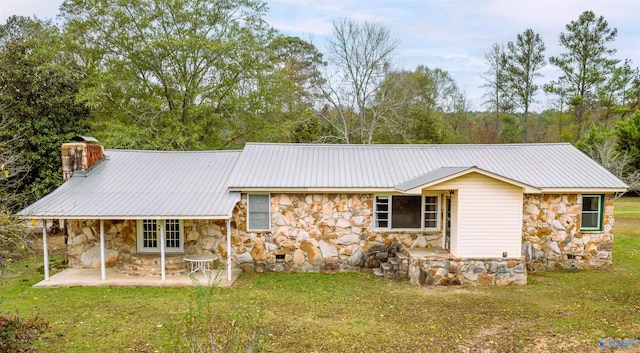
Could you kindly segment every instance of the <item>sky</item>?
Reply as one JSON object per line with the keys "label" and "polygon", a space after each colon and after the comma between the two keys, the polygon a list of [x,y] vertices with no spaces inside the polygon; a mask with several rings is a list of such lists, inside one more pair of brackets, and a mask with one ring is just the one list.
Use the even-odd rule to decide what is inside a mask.
{"label": "sky", "polygon": [[[421,64],[433,69],[439,68],[448,72],[466,94],[473,110],[483,110],[484,79],[480,76],[488,70],[485,55],[495,43],[505,44],[510,41],[516,42],[516,36],[529,28],[540,35],[546,46],[545,57],[556,56],[565,51],[558,45],[558,37],[568,23],[577,19],[582,12],[589,10],[606,19],[610,27],[618,28],[618,36],[611,46],[617,50],[616,59],[631,59],[634,67],[640,66],[640,26],[638,19],[640,8],[640,0],[384,0],[266,0],[269,10],[266,18],[267,22],[282,33],[299,37],[316,45],[321,52],[325,52],[326,41],[331,35],[333,21],[347,18],[359,21],[375,21],[383,24],[400,43],[396,51],[394,63],[400,69],[413,70]],[[63,0],[0,0],[0,23],[4,23],[10,15],[34,16],[43,19],[54,19]],[[542,84],[557,78],[560,73],[554,66],[548,65],[540,72],[544,75],[535,83]],[[536,97],[538,110],[548,108],[554,98],[541,93]]]}

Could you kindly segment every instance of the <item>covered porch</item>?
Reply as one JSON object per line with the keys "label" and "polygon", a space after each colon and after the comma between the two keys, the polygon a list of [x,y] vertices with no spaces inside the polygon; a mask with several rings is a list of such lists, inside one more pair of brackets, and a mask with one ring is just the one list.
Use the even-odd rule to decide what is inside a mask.
{"label": "covered porch", "polygon": [[214,270],[206,276],[202,272],[197,272],[190,275],[186,274],[166,276],[163,281],[160,275],[155,275],[133,276],[120,273],[111,268],[105,270],[105,278],[100,277],[102,274],[100,269],[90,269],[68,268],[51,276],[33,286],[37,288],[68,287],[80,286],[86,287],[186,287],[199,285],[208,286],[230,287],[240,275],[242,271],[238,269],[231,270],[231,275],[229,278],[226,270]]}
{"label": "covered porch", "polygon": [[[43,227],[44,273],[45,282],[90,284],[100,280],[102,285],[131,283],[135,285],[155,281],[162,286],[181,283],[174,280],[186,271],[187,262],[211,260],[216,257],[225,264],[224,275],[219,276],[232,283],[233,275],[230,233],[232,211],[240,197],[240,192],[229,192],[226,182],[240,151],[181,152],[105,150],[93,138],[78,136],[73,142],[62,145],[62,160],[65,182],[55,190],[18,213],[24,220],[36,220],[44,224],[53,219],[65,220],[72,223],[66,230],[67,259],[70,270],[49,277],[49,251],[47,241],[47,226]],[[182,283],[191,283],[190,277],[184,276]]]}
{"label": "covered porch", "polygon": [[[83,236],[74,236],[70,229],[65,227],[64,231],[70,236],[64,247],[70,267],[51,276],[50,271],[47,220],[42,219],[42,245],[44,265],[44,279],[34,287],[102,286],[192,286],[197,284],[204,285],[231,286],[242,270],[233,268],[230,253],[230,219],[222,220],[224,232],[220,246],[223,257],[207,252],[202,252],[197,246],[187,252],[188,246],[183,246],[187,238],[182,228],[173,236],[173,242],[180,245],[180,250],[185,249],[182,253],[167,252],[167,248],[171,243],[167,236],[164,219],[153,220],[158,224],[153,240],[159,247],[159,253],[141,253],[134,250],[129,252],[120,247],[119,252],[114,245],[123,234],[121,225],[117,227],[109,223],[110,232],[105,231],[105,224],[111,220],[99,219],[93,220],[90,226],[81,227]],[[73,238],[94,238],[92,242],[79,246],[85,250],[74,257]],[[132,247],[136,248],[135,233]],[[83,263],[91,258],[90,266]],[[97,234],[92,233],[92,228],[97,228]],[[186,243],[198,244],[197,240]],[[199,234],[192,230],[190,234]],[[196,228],[195,220],[192,229]]]}

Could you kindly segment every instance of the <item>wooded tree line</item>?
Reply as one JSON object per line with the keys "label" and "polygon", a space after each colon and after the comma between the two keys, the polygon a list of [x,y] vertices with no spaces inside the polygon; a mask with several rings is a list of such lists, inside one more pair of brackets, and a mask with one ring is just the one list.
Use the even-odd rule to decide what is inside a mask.
{"label": "wooded tree line", "polygon": [[[180,150],[224,149],[241,148],[245,142],[387,143],[492,143],[569,141],[592,153],[609,149],[608,162],[626,161],[625,178],[636,175],[640,164],[640,115],[637,111],[640,98],[640,74],[631,61],[613,60],[616,29],[588,10],[558,35],[564,52],[546,59],[544,40],[530,28],[515,36],[515,42],[496,43],[487,53],[485,112],[472,112],[467,97],[447,71],[425,64],[409,70],[392,66],[398,42],[382,23],[335,20],[331,39],[323,52],[308,41],[278,33],[264,19],[268,8],[261,0],[66,0],[60,10],[60,23],[13,16],[0,26],[0,192],[4,207],[15,210],[43,196],[61,182],[59,147],[73,135],[89,134],[109,148]],[[530,110],[542,90],[556,97],[556,104],[539,114]],[[542,83],[541,68],[548,64],[556,67],[561,74],[557,80]]]}

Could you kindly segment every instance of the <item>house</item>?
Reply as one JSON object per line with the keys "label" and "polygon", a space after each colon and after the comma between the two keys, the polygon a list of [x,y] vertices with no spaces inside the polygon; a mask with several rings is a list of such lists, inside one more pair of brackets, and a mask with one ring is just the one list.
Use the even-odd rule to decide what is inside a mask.
{"label": "house", "polygon": [[394,275],[408,278],[413,284],[526,284],[527,271],[564,268],[610,269],[612,264],[613,205],[616,194],[625,192],[628,186],[570,144],[446,145],[339,145],[250,143],[239,151],[166,152],[160,151],[105,150],[93,139],[80,137],[77,141],[62,145],[62,161],[66,180],[59,188],[19,213],[24,218],[67,220],[69,266],[75,268],[103,268],[112,267],[121,272],[133,274],[157,273],[163,276],[185,272],[184,255],[218,254],[229,270],[295,272],[354,271],[381,266]]}

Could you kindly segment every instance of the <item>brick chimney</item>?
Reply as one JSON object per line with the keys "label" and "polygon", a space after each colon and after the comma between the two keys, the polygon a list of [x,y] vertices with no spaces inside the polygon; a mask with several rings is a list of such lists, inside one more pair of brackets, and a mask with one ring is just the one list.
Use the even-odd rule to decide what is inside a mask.
{"label": "brick chimney", "polygon": [[62,146],[62,150],[61,154],[62,158],[63,180],[67,180],[73,175],[74,171],[85,171],[89,169],[104,156],[104,147],[98,144],[98,140],[92,137],[86,136],[76,136],[71,139],[74,142],[64,143]]}

